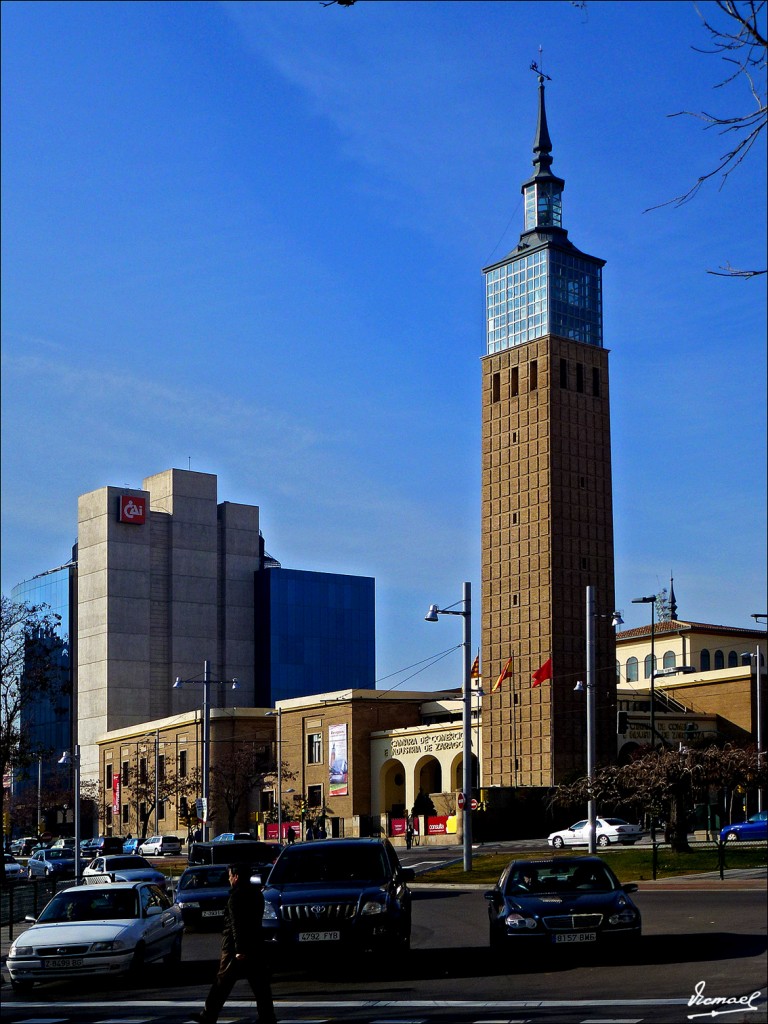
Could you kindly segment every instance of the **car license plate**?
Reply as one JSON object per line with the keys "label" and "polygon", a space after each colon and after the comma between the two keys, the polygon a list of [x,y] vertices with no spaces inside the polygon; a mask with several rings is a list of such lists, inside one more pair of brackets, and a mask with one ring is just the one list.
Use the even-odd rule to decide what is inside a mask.
{"label": "car license plate", "polygon": [[45,960],[43,962],[46,969],[64,969],[81,967],[83,963],[82,958],[55,958],[57,959]]}
{"label": "car license plate", "polygon": [[202,911],[202,917],[220,917],[224,915],[224,910],[222,909],[220,910],[206,911]]}
{"label": "car license plate", "polygon": [[312,942],[335,941],[339,941],[340,937],[340,932],[336,931],[321,931],[317,932],[302,932],[298,934],[298,942]]}
{"label": "car license plate", "polygon": [[597,938],[597,934],[593,932],[577,932],[573,933],[569,933],[555,934],[554,939],[555,943],[575,943],[594,942]]}

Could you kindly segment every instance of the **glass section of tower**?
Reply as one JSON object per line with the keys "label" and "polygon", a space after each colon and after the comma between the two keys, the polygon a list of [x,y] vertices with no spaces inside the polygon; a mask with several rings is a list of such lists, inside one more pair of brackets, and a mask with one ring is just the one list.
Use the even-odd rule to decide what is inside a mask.
{"label": "glass section of tower", "polygon": [[525,231],[533,230],[539,227],[562,227],[562,189],[551,181],[538,181],[525,188],[524,192],[525,202]]}
{"label": "glass section of tower", "polygon": [[491,354],[549,334],[553,334],[602,348],[602,310],[601,267],[594,262],[547,246],[489,271],[486,275],[487,353]]}

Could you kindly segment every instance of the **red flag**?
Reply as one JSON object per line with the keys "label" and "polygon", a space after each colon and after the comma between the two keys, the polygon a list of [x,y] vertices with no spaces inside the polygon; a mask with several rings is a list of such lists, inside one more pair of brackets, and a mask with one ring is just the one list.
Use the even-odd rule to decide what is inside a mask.
{"label": "red flag", "polygon": [[508,678],[512,678],[512,672],[511,668],[512,662],[512,657],[510,657],[492,689],[491,692],[496,692],[500,687],[504,679]]}
{"label": "red flag", "polygon": [[533,680],[532,687],[540,686],[543,681],[552,679],[552,661],[550,656],[543,664],[543,665],[532,674]]}
{"label": "red flag", "polygon": [[478,653],[471,668],[470,674],[470,678],[480,678],[480,668],[479,653]]}

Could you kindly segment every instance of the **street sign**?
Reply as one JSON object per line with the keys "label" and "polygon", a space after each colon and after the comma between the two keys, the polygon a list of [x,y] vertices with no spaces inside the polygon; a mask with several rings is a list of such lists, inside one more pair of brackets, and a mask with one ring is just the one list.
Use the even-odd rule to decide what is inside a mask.
{"label": "street sign", "polygon": [[207,822],[207,802],[206,798],[197,798],[195,802],[197,818],[204,822]]}
{"label": "street sign", "polygon": [[464,793],[459,793],[457,799],[457,803],[459,810],[463,810],[466,802]]}
{"label": "street sign", "polygon": [[473,798],[470,805],[472,811],[473,810],[474,811],[478,809],[478,803],[477,799]]}

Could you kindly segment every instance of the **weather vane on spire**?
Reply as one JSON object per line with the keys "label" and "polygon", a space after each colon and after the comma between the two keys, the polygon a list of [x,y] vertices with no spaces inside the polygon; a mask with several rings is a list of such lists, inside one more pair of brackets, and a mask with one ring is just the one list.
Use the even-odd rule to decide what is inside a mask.
{"label": "weather vane on spire", "polygon": [[534,71],[539,77],[540,81],[547,80],[552,81],[551,77],[543,72],[543,49],[541,45],[539,47],[539,62],[533,61],[531,62],[530,69]]}

